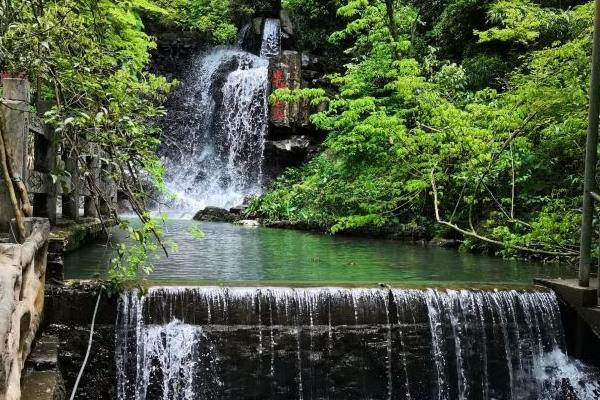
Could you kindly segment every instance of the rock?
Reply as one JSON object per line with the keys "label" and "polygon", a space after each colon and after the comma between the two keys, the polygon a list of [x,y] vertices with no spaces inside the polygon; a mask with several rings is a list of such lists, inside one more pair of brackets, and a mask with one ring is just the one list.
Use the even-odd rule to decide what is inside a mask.
{"label": "rock", "polygon": [[288,10],[282,9],[280,11],[280,17],[281,27],[282,31],[290,36],[290,37],[294,35],[293,26]]}
{"label": "rock", "polygon": [[253,19],[253,27],[255,35],[261,35],[262,29],[263,19],[265,19],[261,17],[257,17]]}
{"label": "rock", "polygon": [[229,212],[234,215],[238,217],[243,214],[246,209],[248,208],[248,204],[245,203],[231,208],[230,208]]}
{"label": "rock", "polygon": [[296,135],[286,139],[280,140],[272,140],[266,141],[264,153],[265,163],[265,170],[269,176],[279,176],[286,168],[299,166],[311,158],[318,153],[319,147],[312,144],[308,136],[302,135]]}
{"label": "rock", "polygon": [[233,214],[229,211],[225,209],[217,207],[207,207],[200,211],[195,215],[193,219],[198,221],[221,222],[232,222],[235,218]]}
{"label": "rock", "polygon": [[302,135],[300,136],[294,136],[288,139],[281,140],[277,141],[271,141],[270,144],[280,151],[297,153],[295,152],[303,152],[307,150],[310,146],[310,139],[306,136]]}
{"label": "rock", "polygon": [[302,69],[314,70],[315,71],[323,72],[323,64],[321,63],[319,58],[308,53],[303,52],[301,55],[301,65]]}
{"label": "rock", "polygon": [[460,245],[460,241],[455,239],[450,239],[435,237],[428,242],[429,245],[435,246],[443,248],[450,248],[455,249],[459,247]]}
{"label": "rock", "polygon": [[238,220],[240,221],[235,221],[235,224],[244,226],[249,227],[258,227],[261,225],[259,221],[255,220]]}
{"label": "rock", "polygon": [[[299,52],[294,51],[284,50],[281,55],[276,61],[271,63],[269,69],[271,86],[271,90],[282,89],[287,88],[292,90],[300,88],[302,80],[301,67],[301,56]],[[308,126],[307,102],[291,102],[277,101],[271,105],[270,116],[270,121],[273,125],[281,127],[302,126]]]}
{"label": "rock", "polygon": [[252,194],[244,197],[242,205],[244,206],[248,206],[251,202],[257,198],[258,196],[254,194]]}
{"label": "rock", "polygon": [[310,83],[312,83],[312,81],[320,77],[321,75],[318,71],[303,69],[302,72],[302,78]]}

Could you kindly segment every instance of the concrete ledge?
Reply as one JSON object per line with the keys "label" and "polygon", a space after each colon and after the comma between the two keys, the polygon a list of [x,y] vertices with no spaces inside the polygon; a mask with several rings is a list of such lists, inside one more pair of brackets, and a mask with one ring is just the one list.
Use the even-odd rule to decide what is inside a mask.
{"label": "concrete ledge", "polygon": [[98,218],[81,218],[79,224],[69,220],[59,220],[56,226],[52,228],[49,239],[48,254],[46,276],[47,282],[60,282],[64,281],[64,255],[69,252],[73,251],[86,244],[94,240],[104,237],[105,233],[104,227],[108,228],[115,225],[115,221],[111,219],[104,222],[104,226]]}
{"label": "concrete ledge", "polygon": [[[76,325],[88,327],[92,319],[99,288],[94,283],[84,284],[83,283],[73,286],[68,285],[64,286],[48,285],[45,293],[44,324],[62,324],[71,326]],[[95,323],[99,325],[104,324],[111,325],[115,323],[117,312],[117,308],[118,296],[109,297],[104,291],[98,310]]]}
{"label": "concrete ledge", "polygon": [[569,344],[571,353],[580,359],[600,365],[600,356],[596,350],[600,344],[600,308],[598,305],[598,279],[592,279],[588,288],[579,287],[577,279],[534,279],[534,283],[547,287],[555,291],[564,304],[561,305],[563,320],[567,342]]}
{"label": "concrete ledge", "polygon": [[570,305],[575,308],[588,307],[593,307],[597,305],[598,297],[598,280],[593,278],[590,282],[590,287],[585,288],[578,286],[578,281],[575,279],[534,279],[534,283],[540,285],[553,289],[558,295]]}
{"label": "concrete ledge", "polygon": [[580,310],[579,311],[582,317],[589,325],[596,335],[600,338],[600,307],[588,307]]}
{"label": "concrete ledge", "polygon": [[[57,221],[57,226],[52,228],[50,236],[50,253],[67,253],[77,249],[90,241],[100,237],[104,234],[103,230],[103,226],[100,220],[96,218],[81,218],[79,224],[69,220],[62,220]],[[108,227],[115,226],[114,220],[107,220],[103,222]]]}
{"label": "concrete ledge", "polygon": [[58,353],[59,341],[57,336],[49,335],[43,335],[36,340],[34,348],[27,359],[25,365],[26,368],[38,371],[45,371],[55,369],[58,364]]}

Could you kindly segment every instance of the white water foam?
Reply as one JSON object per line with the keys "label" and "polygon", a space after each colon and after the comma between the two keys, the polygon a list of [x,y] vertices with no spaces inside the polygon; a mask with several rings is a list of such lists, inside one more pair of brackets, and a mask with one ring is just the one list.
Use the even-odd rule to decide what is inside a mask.
{"label": "white water foam", "polygon": [[166,171],[165,179],[168,190],[176,195],[177,199],[167,206],[169,210],[193,213],[208,206],[227,208],[241,204],[246,196],[261,193],[263,184],[263,153],[267,127],[268,105],[267,101],[268,81],[268,60],[235,48],[217,47],[208,53],[199,56],[194,61],[182,87],[178,92],[179,110],[168,117],[164,127],[162,158]]}

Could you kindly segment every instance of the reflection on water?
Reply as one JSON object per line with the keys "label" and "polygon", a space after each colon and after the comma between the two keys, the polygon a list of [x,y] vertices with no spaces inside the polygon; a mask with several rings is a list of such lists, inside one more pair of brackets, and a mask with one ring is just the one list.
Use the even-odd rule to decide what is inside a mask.
{"label": "reflection on water", "polygon": [[[198,222],[190,220],[168,220],[164,227],[167,238],[177,243],[179,249],[168,258],[157,252],[154,259],[155,271],[151,274],[150,279],[187,282],[202,281],[244,282],[331,283],[389,283],[426,284],[461,282],[515,283],[530,283],[533,277],[556,277],[572,273],[565,266],[525,263],[469,254],[463,254],[453,250],[404,244],[394,241],[321,235],[304,232],[263,228],[249,228],[223,223]],[[114,254],[115,243],[125,239],[125,233],[116,228],[111,242],[89,245],[65,257],[65,274],[67,279],[83,279],[92,277],[97,273],[103,274]],[[205,238],[199,241],[189,232],[192,225],[197,225],[205,232]]]}

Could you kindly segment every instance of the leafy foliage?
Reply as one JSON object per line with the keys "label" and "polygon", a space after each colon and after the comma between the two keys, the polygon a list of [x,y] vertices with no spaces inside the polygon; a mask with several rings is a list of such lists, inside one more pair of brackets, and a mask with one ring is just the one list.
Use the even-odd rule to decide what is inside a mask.
{"label": "leafy foliage", "polygon": [[227,43],[235,39],[237,32],[237,26],[246,21],[256,13],[271,9],[272,2],[268,0],[155,0],[166,12],[158,18],[160,23],[164,25],[174,25],[181,28],[194,30],[204,33],[216,43]]}
{"label": "leafy foliage", "polygon": [[[303,168],[290,171],[274,183],[270,191],[252,203],[251,211],[271,220],[284,219],[322,224],[334,233],[363,226],[414,222],[426,225],[439,234],[450,234],[436,223],[432,193],[432,176],[438,191],[440,218],[476,235],[505,243],[504,256],[516,256],[515,246],[571,256],[577,246],[583,146],[585,139],[587,95],[591,54],[592,2],[563,9],[533,1],[502,0],[486,3],[464,0],[448,1],[438,7],[438,15],[424,15],[418,5],[394,1],[393,21],[399,34],[395,38],[384,0],[369,2],[347,0],[337,11],[348,20],[346,27],[330,36],[333,43],[352,38],[346,52],[352,58],[342,71],[329,75],[339,91],[328,99],[328,109],[310,118],[317,127],[329,132],[325,151]],[[439,51],[439,32],[448,32],[448,21],[461,21],[459,10],[479,8],[485,29],[472,29],[474,43],[451,54]],[[309,98],[317,99],[324,93],[290,92],[275,93],[280,99]],[[468,237],[464,246],[484,250],[499,250]],[[431,21],[429,30],[423,28],[425,18]]]}

